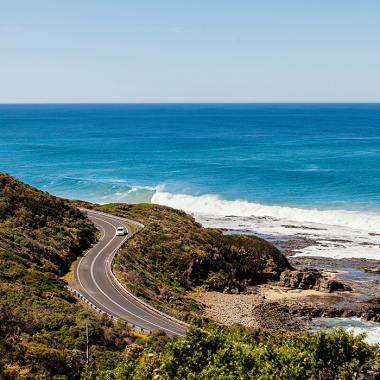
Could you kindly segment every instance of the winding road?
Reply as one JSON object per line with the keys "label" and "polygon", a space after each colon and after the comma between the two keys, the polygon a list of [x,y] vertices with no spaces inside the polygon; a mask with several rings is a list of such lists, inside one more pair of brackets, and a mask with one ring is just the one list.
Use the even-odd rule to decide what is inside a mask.
{"label": "winding road", "polygon": [[[184,335],[186,327],[176,323],[150,310],[137,301],[120,290],[118,288],[111,279],[107,269],[108,260],[112,255],[132,234],[128,227],[119,220],[107,215],[95,213],[88,210],[87,215],[101,231],[101,240],[80,259],[77,263],[74,270],[74,277],[78,287],[78,291],[97,307],[111,315],[121,318],[126,321],[147,330],[152,331],[159,329],[163,330],[169,335]],[[128,232],[126,236],[115,236],[116,228],[121,226],[125,227]]]}

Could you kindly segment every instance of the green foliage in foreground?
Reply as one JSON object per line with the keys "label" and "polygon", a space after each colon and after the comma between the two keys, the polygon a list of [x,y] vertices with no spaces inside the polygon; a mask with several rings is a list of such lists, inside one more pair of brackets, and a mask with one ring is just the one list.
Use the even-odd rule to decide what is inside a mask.
{"label": "green foliage in foreground", "polygon": [[363,342],[364,333],[355,337],[352,332],[346,332],[341,328],[336,328],[329,331],[323,330],[317,333],[306,333],[294,336],[289,336],[281,343],[270,340],[264,344],[244,344],[238,341],[243,337],[235,336],[230,336],[214,332],[210,334],[194,329],[189,330],[184,338],[180,338],[168,343],[161,353],[146,352],[137,359],[128,357],[113,370],[94,373],[87,370],[82,374],[81,380],[130,380],[162,379],[211,380],[260,379],[264,380],[275,379],[303,380],[308,379],[355,379],[358,374],[368,375],[377,345],[369,345]]}
{"label": "green foliage in foreground", "polygon": [[88,327],[90,355],[90,365],[92,369],[111,369],[123,359],[122,353],[127,345],[133,343],[138,337],[130,330],[118,323],[114,323],[104,315],[100,315],[91,310],[87,310],[67,293],[66,299],[61,298],[65,293],[59,296],[51,295],[44,297],[28,287],[22,286],[17,288],[7,287],[0,289],[0,379],[17,378],[16,374],[24,370],[26,378],[38,378],[49,379],[59,375],[64,379],[78,379],[86,360],[86,324]]}

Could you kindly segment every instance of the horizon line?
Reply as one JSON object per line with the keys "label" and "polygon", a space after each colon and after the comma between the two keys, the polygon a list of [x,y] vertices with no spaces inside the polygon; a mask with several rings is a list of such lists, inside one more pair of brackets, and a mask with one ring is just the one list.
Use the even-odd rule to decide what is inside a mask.
{"label": "horizon line", "polygon": [[96,105],[105,104],[118,104],[122,105],[133,104],[178,104],[195,104],[193,105],[202,104],[380,104],[380,101],[357,101],[353,102],[341,101],[304,101],[306,102],[298,101],[259,101],[255,102],[22,102],[18,103],[14,102],[6,103],[0,103],[0,105],[76,105],[74,104],[83,105],[92,104]]}

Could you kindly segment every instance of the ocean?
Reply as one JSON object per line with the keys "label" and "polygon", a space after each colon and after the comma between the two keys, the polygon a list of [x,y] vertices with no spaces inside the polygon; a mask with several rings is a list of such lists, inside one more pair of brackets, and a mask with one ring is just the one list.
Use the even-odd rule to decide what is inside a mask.
{"label": "ocean", "polygon": [[76,104],[10,105],[2,104],[0,108],[0,170],[13,175],[23,181],[58,196],[101,203],[118,202],[151,202],[175,207],[191,213],[206,227],[221,227],[231,231],[250,233],[272,237],[301,236],[323,243],[302,248],[297,254],[339,258],[350,257],[380,259],[380,104]]}

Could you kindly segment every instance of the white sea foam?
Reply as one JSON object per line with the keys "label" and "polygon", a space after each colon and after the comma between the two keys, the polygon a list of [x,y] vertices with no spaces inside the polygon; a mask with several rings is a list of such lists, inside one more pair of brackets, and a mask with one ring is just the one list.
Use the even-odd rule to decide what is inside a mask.
{"label": "white sea foam", "polygon": [[[327,325],[328,327],[332,327],[336,325],[339,327],[343,327],[345,330],[349,331],[353,330],[355,336],[364,332],[367,334],[363,341],[369,344],[380,344],[380,324],[375,322],[367,321],[363,321],[356,317],[351,318],[332,318],[316,319],[312,321],[318,325]],[[316,331],[320,329],[312,326],[311,331]]]}
{"label": "white sea foam", "polygon": [[151,202],[177,208],[193,214],[199,222],[206,227],[216,227],[243,232],[276,237],[289,236],[295,236],[307,238],[317,241],[317,244],[309,246],[299,251],[297,255],[307,255],[341,258],[349,258],[354,257],[359,258],[380,259],[380,236],[375,234],[380,232],[380,215],[375,213],[341,210],[328,210],[306,209],[278,206],[270,206],[244,201],[228,201],[212,195],[205,195],[197,197],[183,194],[172,194],[158,190],[153,196]]}
{"label": "white sea foam", "polygon": [[306,209],[278,206],[268,206],[241,200],[233,201],[221,200],[218,196],[210,195],[205,195],[197,197],[181,194],[173,194],[157,191],[152,198],[152,203],[163,204],[190,212],[218,216],[234,215],[239,216],[246,216],[265,217],[269,216],[273,218],[288,220],[301,223],[317,223],[325,225],[340,226],[370,232],[380,231],[380,215],[373,213],[363,213],[355,211],[339,210],[328,210]]}

